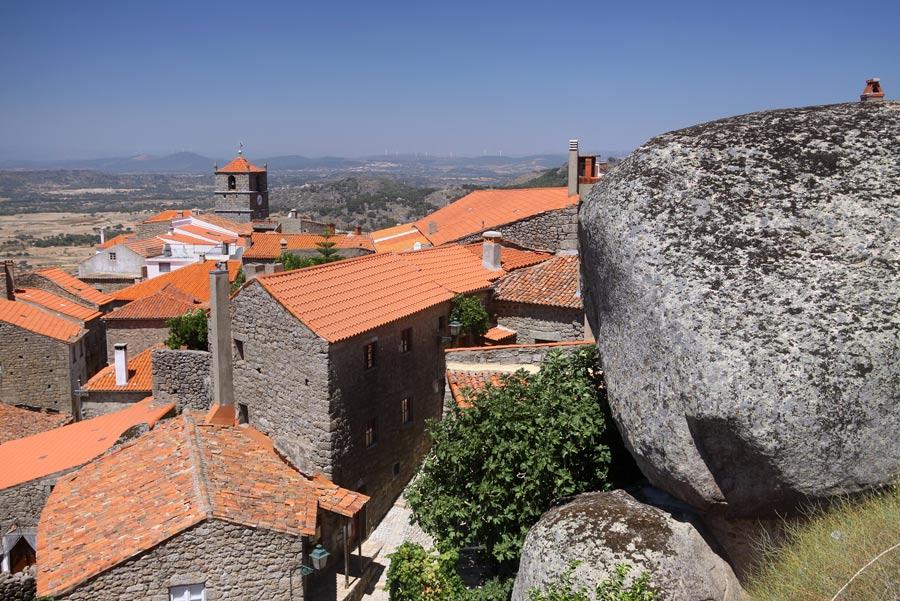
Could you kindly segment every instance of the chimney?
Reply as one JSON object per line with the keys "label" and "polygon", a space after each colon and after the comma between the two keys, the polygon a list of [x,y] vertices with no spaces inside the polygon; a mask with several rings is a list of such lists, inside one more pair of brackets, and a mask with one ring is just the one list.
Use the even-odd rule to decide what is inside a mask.
{"label": "chimney", "polygon": [[884,93],[880,83],[880,78],[871,78],[866,81],[866,87],[860,97],[860,101],[864,102],[871,101],[882,101],[884,98]]}
{"label": "chimney", "polygon": [[297,209],[291,209],[288,214],[288,218],[291,219],[297,219],[298,213],[297,214]]}
{"label": "chimney", "polygon": [[124,386],[128,384],[129,377],[128,370],[128,361],[127,344],[123,343],[115,343],[114,348],[114,362],[116,385],[119,386]]}
{"label": "chimney", "polygon": [[499,271],[501,268],[501,252],[502,248],[500,243],[502,239],[501,233],[497,231],[487,231],[483,233],[483,266],[487,269],[493,271]]}
{"label": "chimney", "polygon": [[235,425],[237,421],[234,404],[231,322],[229,306],[229,289],[228,272],[224,262],[220,262],[210,274],[210,311],[209,340],[212,362],[213,404],[206,418],[206,423],[218,425]]}
{"label": "chimney", "polygon": [[101,245],[105,243],[106,239],[105,238],[105,228],[101,227],[99,232],[100,242]]}
{"label": "chimney", "polygon": [[578,151],[579,145],[578,140],[573,139],[569,141],[568,172],[568,195],[571,196],[578,194]]}
{"label": "chimney", "polygon": [[12,260],[8,260],[3,262],[4,270],[3,279],[4,291],[3,298],[10,300],[15,300],[15,285],[14,264]]}
{"label": "chimney", "polygon": [[362,229],[360,225],[356,225],[354,229],[354,234],[357,235],[362,235]]}

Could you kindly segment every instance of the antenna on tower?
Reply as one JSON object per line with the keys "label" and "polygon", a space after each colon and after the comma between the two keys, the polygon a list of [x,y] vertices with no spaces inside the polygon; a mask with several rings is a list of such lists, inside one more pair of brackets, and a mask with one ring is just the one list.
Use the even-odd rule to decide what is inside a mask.
{"label": "antenna on tower", "polygon": [[242,156],[242,152],[244,144],[242,141],[241,141],[239,145],[239,156]]}

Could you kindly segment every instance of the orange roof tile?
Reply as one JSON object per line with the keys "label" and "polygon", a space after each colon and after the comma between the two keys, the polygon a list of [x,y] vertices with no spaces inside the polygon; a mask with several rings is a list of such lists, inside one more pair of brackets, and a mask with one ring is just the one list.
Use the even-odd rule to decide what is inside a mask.
{"label": "orange roof tile", "polygon": [[424,276],[436,282],[454,293],[461,294],[489,288],[492,282],[502,276],[505,272],[501,270],[493,271],[487,269],[483,266],[481,258],[475,255],[462,246],[456,245],[449,245],[440,247],[402,253],[398,255],[421,270]]}
{"label": "orange roof tile", "polygon": [[[577,205],[579,197],[576,195],[569,197],[567,188],[534,188],[530,189],[500,189],[475,191],[456,201],[420,219],[415,225],[435,246],[456,240],[545,212]],[[436,231],[429,227],[430,222],[436,226]]]}
{"label": "orange roof tile", "polygon": [[215,172],[220,173],[262,173],[266,172],[266,169],[255,165],[242,156],[238,156]]}
{"label": "orange roof tile", "polygon": [[84,282],[71,275],[59,268],[50,268],[37,271],[36,273],[46,278],[70,293],[84,300],[97,305],[102,305],[113,300],[112,297],[93,288]]}
{"label": "orange roof tile", "polygon": [[582,299],[579,293],[579,262],[577,256],[556,256],[540,264],[519,270],[504,277],[494,285],[494,300],[570,308],[583,308]]}
{"label": "orange roof tile", "polygon": [[106,451],[114,445],[123,432],[136,425],[146,423],[151,426],[174,408],[174,403],[162,404],[149,397],[124,409],[50,430],[31,436],[3,443],[0,447],[0,465],[5,466],[0,472],[0,490],[82,465]]}
{"label": "orange roof tile", "polygon": [[145,391],[149,392],[152,388],[152,351],[162,346],[155,345],[129,358],[127,367],[129,374],[128,384],[122,386],[116,385],[115,365],[108,365],[88,380],[89,381],[82,387],[89,392],[132,392]]}
{"label": "orange roof tile", "polygon": [[[281,251],[281,240],[287,241],[287,251],[298,250],[316,251],[318,243],[324,241],[324,236],[317,234],[288,234],[265,232],[252,233],[251,240],[252,246],[244,252],[243,259],[276,259],[280,257]],[[335,234],[330,237],[330,241],[335,244],[334,249],[359,249],[374,252],[375,248],[369,235],[343,234]]]}
{"label": "orange roof tile", "polygon": [[40,289],[25,288],[23,289],[16,289],[15,294],[16,300],[28,303],[70,317],[86,322],[101,316],[100,312],[94,310],[44,290]]}
{"label": "orange roof tile", "polygon": [[103,243],[97,245],[97,249],[106,249],[119,244],[123,244],[135,236],[135,233],[124,233],[115,236],[107,240]]}
{"label": "orange roof tile", "polygon": [[131,250],[144,257],[150,257],[162,254],[164,247],[163,241],[156,237],[139,240],[130,240],[125,242],[125,246]]}
{"label": "orange roof tile", "polygon": [[510,343],[514,343],[518,332],[501,326],[496,326],[489,329],[483,336],[485,340],[495,344]]}
{"label": "orange roof tile", "polygon": [[209,239],[215,242],[224,242],[235,243],[238,237],[237,235],[230,235],[208,229],[200,225],[189,224],[187,225],[181,225],[176,228],[176,233],[182,232],[191,235]]}
{"label": "orange roof tile", "polygon": [[36,578],[39,594],[56,596],[205,520],[212,519],[299,536],[315,534],[319,508],[351,516],[357,514],[368,501],[367,496],[340,488],[321,477],[308,478],[288,465],[276,454],[268,437],[248,426],[223,427],[200,424],[193,415],[187,414],[166,423],[74,473],[59,480],[44,509],[38,529],[37,553],[41,557]]}
{"label": "orange roof tile", "polygon": [[468,408],[473,406],[471,400],[474,394],[482,390],[489,384],[496,387],[502,387],[505,383],[505,376],[511,376],[509,372],[492,371],[488,369],[476,371],[460,370],[448,370],[446,372],[447,381],[454,400],[459,408]]}
{"label": "orange roof tile", "polygon": [[399,252],[413,250],[417,242],[424,247],[430,246],[431,242],[412,224],[406,224],[383,229],[372,233],[371,235],[377,252]]}
{"label": "orange roof tile", "polygon": [[200,302],[170,283],[156,293],[140,298],[112,311],[103,317],[103,321],[128,320],[166,320],[183,315],[189,311],[200,307]]}
{"label": "orange roof tile", "polygon": [[453,298],[453,294],[427,277],[411,262],[395,254],[377,254],[351,259],[346,259],[323,265],[257,277],[249,285],[258,283],[289,311],[320,336],[330,342],[337,342],[410,315]]}
{"label": "orange roof tile", "polygon": [[143,223],[153,223],[169,221],[173,219],[186,217],[192,214],[191,210],[177,209],[172,209],[168,210],[165,210],[150,217],[144,220]]}
{"label": "orange roof tile", "polygon": [[216,242],[205,240],[193,235],[185,233],[167,233],[158,235],[159,239],[165,242],[171,242],[181,244],[208,246],[215,246]]}
{"label": "orange roof tile", "polygon": [[46,311],[33,307],[27,303],[11,301],[4,299],[0,299],[0,322],[5,322],[38,334],[66,342],[73,342],[86,331],[78,324],[69,320],[53,315]]}
{"label": "orange roof tile", "polygon": [[[155,294],[170,284],[199,301],[206,303],[209,299],[209,272],[215,269],[216,261],[209,261],[194,263],[178,269],[138,283],[114,292],[112,298],[119,301],[132,301]],[[227,261],[229,282],[234,281],[240,268],[240,261]]]}
{"label": "orange roof tile", "polygon": [[20,408],[15,406],[0,402],[0,445],[9,441],[26,437],[62,426],[71,421],[71,415],[58,413],[51,413]]}
{"label": "orange roof tile", "polygon": [[[541,252],[519,249],[514,247],[501,245],[501,267],[506,271],[511,271],[539,263],[553,256],[552,253]],[[479,257],[483,256],[483,242],[476,242],[464,246],[472,253]]]}
{"label": "orange roof tile", "polygon": [[242,236],[249,236],[253,231],[252,223],[242,222],[236,222],[212,213],[207,213],[196,215],[195,219],[212,225],[217,226]]}

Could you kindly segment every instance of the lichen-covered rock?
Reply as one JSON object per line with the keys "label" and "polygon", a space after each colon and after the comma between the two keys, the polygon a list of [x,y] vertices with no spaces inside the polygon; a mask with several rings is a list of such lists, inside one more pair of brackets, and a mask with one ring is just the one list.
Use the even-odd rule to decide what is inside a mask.
{"label": "lichen-covered rock", "polygon": [[660,601],[739,601],[742,597],[742,589],[728,564],[712,551],[693,523],[693,517],[690,513],[666,511],[640,502],[626,492],[619,490],[612,492],[597,492],[581,494],[564,504],[547,511],[527,535],[512,597],[512,601],[528,601],[528,591],[534,588],[542,589],[555,580],[574,561],[581,561],[573,573],[576,583],[592,593],[597,584],[612,574],[618,564],[632,566],[629,582],[644,572],[649,572],[651,586],[658,591]]}
{"label": "lichen-covered rock", "polygon": [[756,113],[704,124],[655,137],[610,172],[586,197],[579,218],[587,312],[602,355],[614,419],[644,474],[656,485],[703,510],[722,509],[729,515],[760,515],[795,506],[800,500],[855,492],[883,484],[900,474],[900,316],[900,102],[824,106]]}

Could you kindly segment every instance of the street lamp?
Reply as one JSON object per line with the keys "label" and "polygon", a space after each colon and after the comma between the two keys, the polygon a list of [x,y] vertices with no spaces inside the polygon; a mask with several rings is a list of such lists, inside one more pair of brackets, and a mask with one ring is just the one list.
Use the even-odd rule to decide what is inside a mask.
{"label": "street lamp", "polygon": [[455,337],[458,336],[462,325],[458,320],[454,320],[449,322],[449,328],[451,337]]}
{"label": "street lamp", "polygon": [[316,546],[310,554],[310,558],[312,565],[312,567],[302,564],[300,565],[299,569],[301,576],[308,576],[312,574],[316,571],[320,571],[325,568],[328,558],[330,554],[321,544],[317,544]]}

